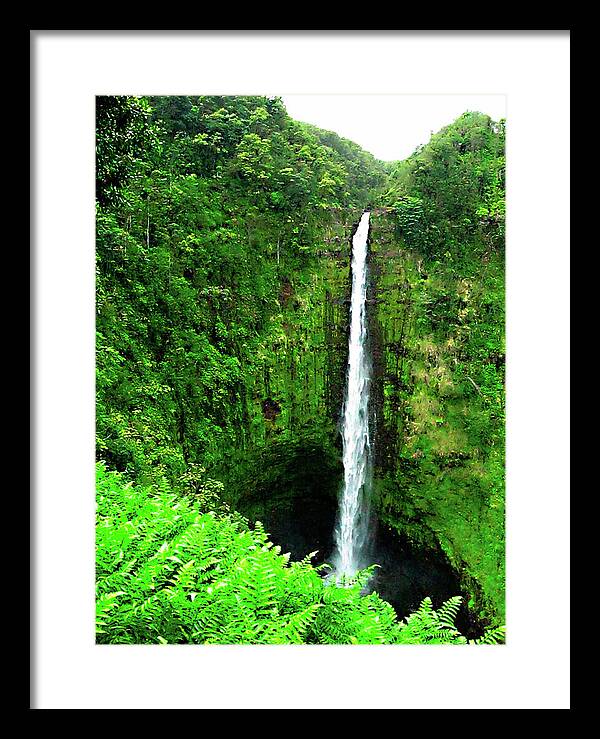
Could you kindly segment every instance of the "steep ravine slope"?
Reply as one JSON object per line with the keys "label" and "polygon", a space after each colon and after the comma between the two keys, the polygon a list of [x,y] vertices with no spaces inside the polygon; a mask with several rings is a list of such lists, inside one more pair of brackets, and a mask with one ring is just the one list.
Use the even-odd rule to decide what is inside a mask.
{"label": "steep ravine slope", "polygon": [[489,315],[502,310],[503,263],[491,253],[482,259],[479,272],[469,274],[458,265],[452,271],[407,249],[398,233],[393,213],[383,211],[372,216],[371,263],[373,286],[372,321],[375,372],[373,401],[377,425],[374,499],[381,519],[419,547],[441,547],[471,595],[470,605],[476,616],[493,623],[504,620],[504,566],[503,413],[495,395],[485,396],[486,388],[476,382],[477,371],[489,377],[488,369],[503,362],[503,356],[484,356],[489,343],[475,334],[488,317],[502,332],[503,315]]}

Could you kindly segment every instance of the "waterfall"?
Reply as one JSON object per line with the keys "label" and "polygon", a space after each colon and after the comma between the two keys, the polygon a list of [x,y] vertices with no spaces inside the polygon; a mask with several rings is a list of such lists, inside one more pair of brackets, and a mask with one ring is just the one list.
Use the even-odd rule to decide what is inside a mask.
{"label": "waterfall", "polygon": [[346,392],[343,409],[343,453],[344,483],[341,496],[335,535],[336,550],[333,559],[336,575],[351,576],[363,565],[361,554],[368,534],[368,503],[366,491],[369,481],[369,419],[368,415],[370,368],[366,348],[367,241],[369,230],[369,212],[364,212],[352,241],[352,258],[351,262],[352,280],[349,347]]}

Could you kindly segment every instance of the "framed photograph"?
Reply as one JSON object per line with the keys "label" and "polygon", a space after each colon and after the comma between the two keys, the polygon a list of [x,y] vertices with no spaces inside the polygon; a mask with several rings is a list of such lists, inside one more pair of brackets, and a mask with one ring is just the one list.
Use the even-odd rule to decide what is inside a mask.
{"label": "framed photograph", "polygon": [[[568,31],[526,35],[509,32],[147,32],[32,32],[34,83],[36,397],[33,686],[32,707],[275,708],[568,707],[567,647],[556,645],[553,671],[520,692],[513,665],[540,655],[556,621],[532,622],[527,604],[553,575],[568,580],[568,557],[547,547],[568,519],[567,443],[549,432],[542,380],[530,381],[548,331],[567,342],[568,310],[551,289],[568,268]],[[543,134],[553,140],[553,199],[566,209],[549,208]],[[161,685],[151,681],[165,669],[189,675],[189,686]],[[270,692],[249,675],[285,675]],[[421,61],[400,85],[396,73],[409,58]],[[333,51],[346,62],[342,72],[321,66]],[[287,688],[322,673],[306,693]],[[73,681],[85,658],[87,688]],[[543,251],[543,285],[532,269]],[[446,678],[454,672],[470,689],[464,692]],[[382,678],[366,687],[363,677],[371,668]],[[417,687],[433,671],[434,692]],[[564,378],[564,351],[551,371]],[[541,463],[559,445],[551,471]],[[542,505],[545,528],[533,526]],[[70,653],[58,665],[57,649]]]}

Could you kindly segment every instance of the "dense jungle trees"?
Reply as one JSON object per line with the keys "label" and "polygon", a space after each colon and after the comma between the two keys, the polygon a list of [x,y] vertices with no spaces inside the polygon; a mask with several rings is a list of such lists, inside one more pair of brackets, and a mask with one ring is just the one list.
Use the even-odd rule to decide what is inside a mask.
{"label": "dense jungle trees", "polygon": [[363,204],[366,181],[371,189],[383,185],[383,167],[372,156],[333,134],[326,135],[331,147],[322,143],[309,126],[290,120],[278,98],[240,97],[99,98],[97,119],[97,387],[98,391],[97,432],[99,457],[119,471],[177,479],[191,462],[209,464],[236,444],[244,419],[245,378],[253,371],[255,342],[277,306],[280,277],[311,259],[330,209]]}
{"label": "dense jungle trees", "polygon": [[505,197],[505,121],[495,122],[487,115],[470,112],[464,114],[453,123],[432,136],[429,143],[421,147],[409,158],[390,167],[390,185],[385,199],[396,208],[403,235],[409,245],[430,256],[443,256],[446,252],[466,254],[470,248],[480,242],[501,251],[504,245]]}

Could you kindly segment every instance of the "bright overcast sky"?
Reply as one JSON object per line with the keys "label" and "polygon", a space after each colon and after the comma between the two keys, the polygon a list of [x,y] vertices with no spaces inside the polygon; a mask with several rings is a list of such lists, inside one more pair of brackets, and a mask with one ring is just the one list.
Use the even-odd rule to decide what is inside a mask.
{"label": "bright overcast sky", "polygon": [[450,123],[466,111],[478,111],[489,115],[495,121],[506,116],[506,99],[504,95],[331,95],[316,95],[283,95],[282,99],[291,117],[334,132],[355,142],[378,158],[385,161],[404,159],[411,155],[417,146],[427,143],[431,135]]}

